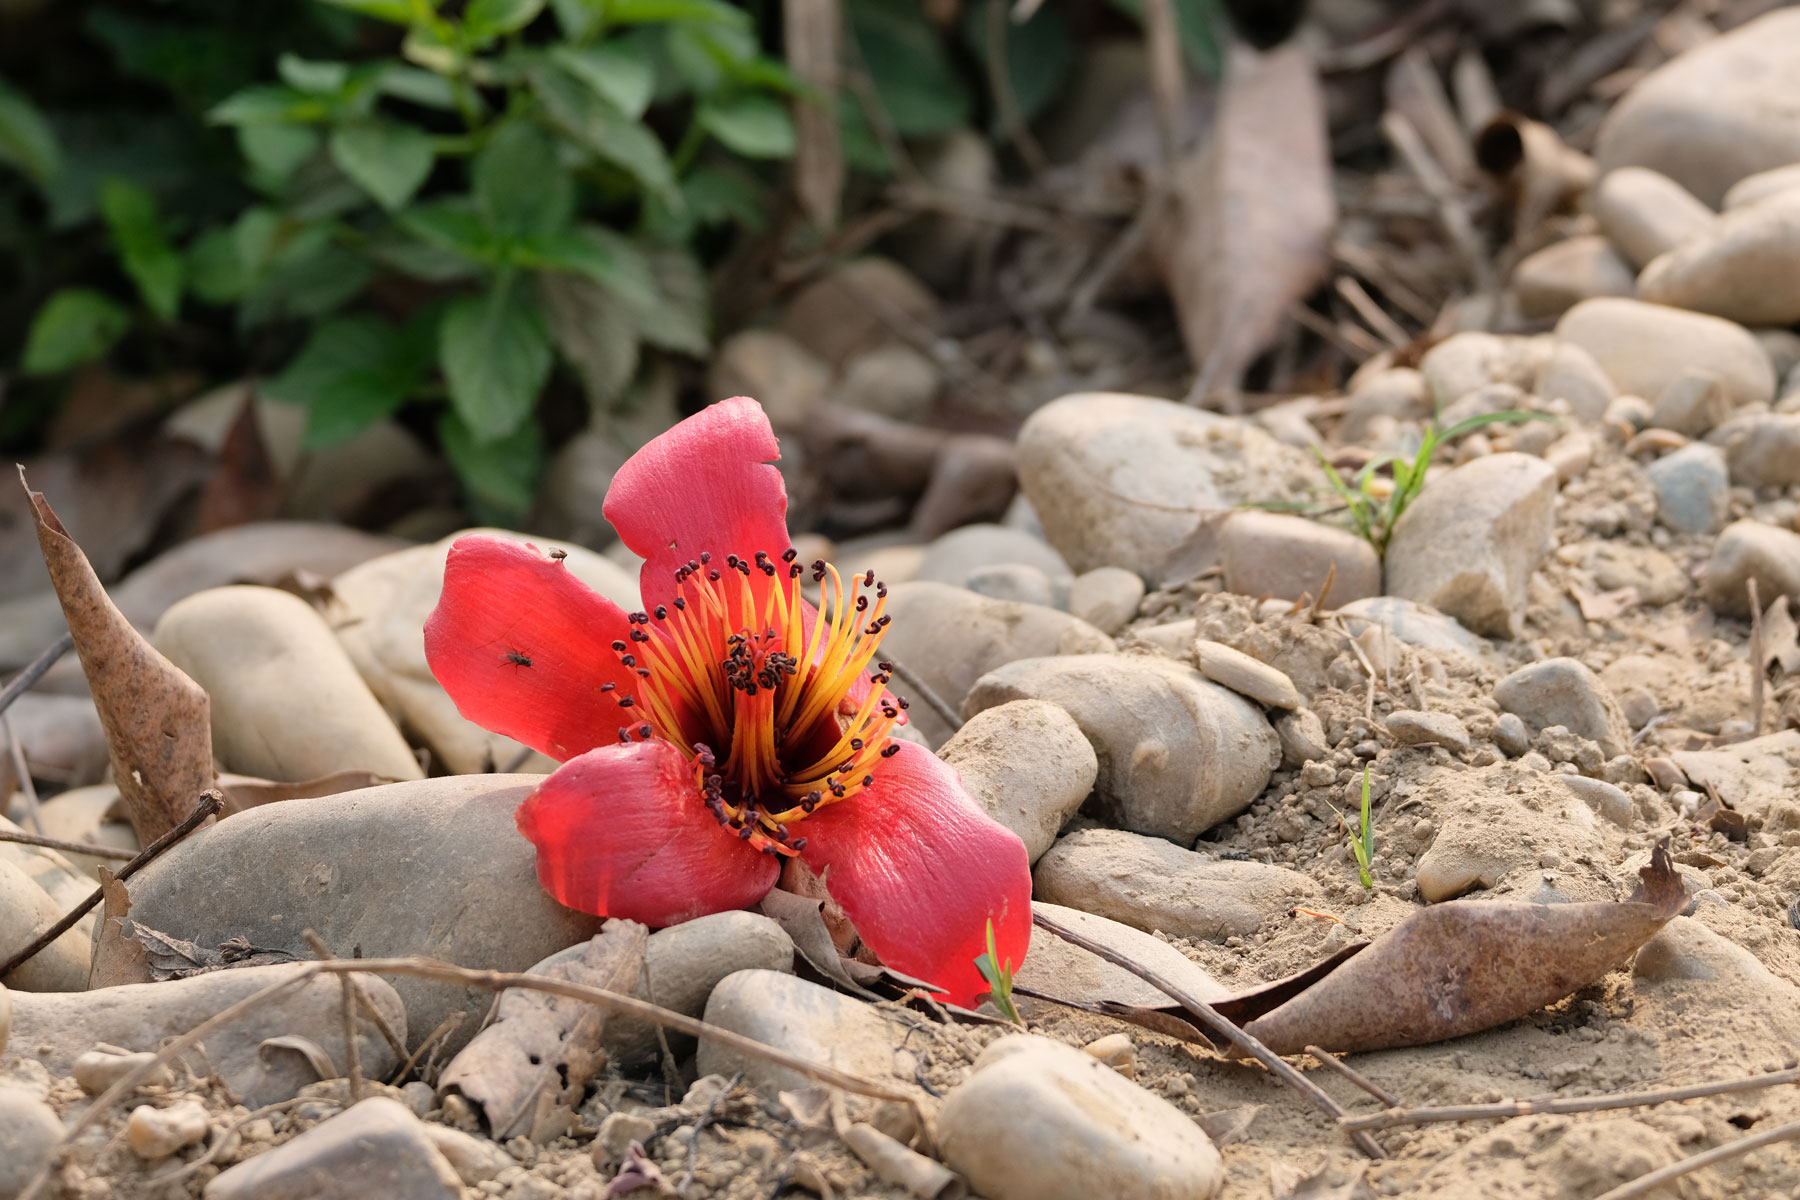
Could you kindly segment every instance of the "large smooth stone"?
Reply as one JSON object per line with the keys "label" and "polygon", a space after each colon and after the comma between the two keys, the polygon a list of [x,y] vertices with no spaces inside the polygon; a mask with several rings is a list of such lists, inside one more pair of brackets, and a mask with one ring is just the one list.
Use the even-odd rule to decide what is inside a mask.
{"label": "large smooth stone", "polygon": [[[644,972],[632,994],[679,1013],[699,1018],[718,982],[739,971],[758,969],[792,974],[796,947],[788,934],[772,919],[749,911],[734,910],[705,916],[651,933],[647,941]],[[615,1015],[606,1022],[603,1041],[613,1061],[635,1064],[655,1062],[660,1046],[656,1028],[646,1022]],[[686,1055],[694,1039],[670,1031],[665,1034],[676,1055]]]}
{"label": "large smooth stone", "polygon": [[[299,963],[227,969],[160,983],[136,983],[66,994],[15,993],[11,1054],[36,1058],[55,1075],[70,1074],[78,1057],[103,1042],[130,1051],[155,1051],[168,1039],[186,1033],[236,1003],[303,970]],[[291,1035],[314,1041],[341,1070],[346,1065],[340,983],[335,977],[321,976],[254,1007],[206,1038],[203,1049],[187,1056],[196,1070],[215,1072],[250,1107],[286,1100],[319,1077],[299,1052],[262,1050],[265,1039]],[[399,1064],[374,1020],[359,1010],[356,1040],[365,1074],[379,1079]],[[396,989],[380,977],[358,976],[364,994],[404,1045],[410,1025]]]}
{"label": "large smooth stone", "polygon": [[1035,865],[1033,894],[1046,901],[1085,911],[1143,930],[1214,941],[1249,935],[1296,903],[1313,903],[1318,889],[1310,877],[1287,868],[1254,862],[1212,859],[1159,838],[1094,827],[1065,836]]}
{"label": "large smooth stone", "polygon": [[50,1107],[26,1088],[0,1084],[0,1198],[11,1200],[21,1194],[39,1172],[48,1166],[66,1129]]}
{"label": "large smooth stone", "polygon": [[1327,599],[1332,607],[1381,593],[1381,562],[1372,545],[1354,533],[1289,514],[1244,510],[1229,517],[1220,533],[1220,555],[1226,589],[1243,595],[1289,600],[1319,596],[1328,578],[1331,582]]}
{"label": "large smooth stone", "polygon": [[1494,688],[1493,697],[1503,710],[1520,716],[1535,733],[1545,728],[1561,725],[1578,735],[1597,742],[1608,758],[1627,752],[1630,734],[1620,709],[1602,680],[1577,658],[1559,657],[1530,664],[1504,677]]}
{"label": "large smooth stone", "polygon": [[[513,813],[540,777],[516,775],[448,776],[258,807],[235,815],[182,841],[130,881],[131,920],[208,947],[238,935],[257,945],[310,955],[301,933],[313,929],[339,955],[360,947],[363,957],[425,955],[465,966],[523,972],[549,955],[595,935],[601,919],[561,907],[537,883],[534,847],[516,831]],[[413,1028],[427,1033],[454,1010],[471,1016],[450,1040],[451,1051],[467,1041],[492,998],[484,989],[403,977],[394,981]],[[131,977],[104,943],[93,968],[96,986]]]}
{"label": "large smooth stone", "polygon": [[1124,828],[1190,843],[1205,829],[1242,811],[1260,793],[1280,759],[1279,740],[1260,709],[1237,694],[1210,681],[1193,668],[1158,656],[1114,654],[1028,659],[1008,664],[982,677],[970,692],[964,711],[970,715],[1016,700],[1045,700],[1069,712],[1094,749],[1099,767],[1093,788],[1110,820]]}
{"label": "large smooth stone", "polygon": [[[1027,958],[1016,974],[1016,983],[1064,999],[1083,1001],[1111,1001],[1145,1007],[1158,1007],[1173,1003],[1168,995],[1136,975],[1041,928],[1034,928]],[[1033,901],[1033,913],[1042,913],[1060,925],[1123,954],[1200,1001],[1209,1002],[1227,998],[1231,992],[1173,946],[1137,928],[1078,909],[1044,901]],[[1019,996],[1021,1007],[1037,1006],[1034,1011],[1049,1011],[1048,1003]]]}
{"label": "large smooth stone", "polygon": [[418,762],[318,613],[300,598],[275,588],[235,586],[200,592],[175,604],[160,619],[153,639],[158,649],[206,690],[210,698],[214,752],[226,769],[290,783],[348,770],[364,770],[393,780],[416,779],[423,774]]}
{"label": "large smooth stone", "polygon": [[1676,181],[1706,205],[1717,208],[1730,186],[1748,175],[1800,161],[1800,107],[1793,104],[1793,81],[1800,76],[1800,12],[1785,9],[1767,14],[1675,57],[1637,82],[1610,111],[1598,131],[1595,154],[1601,173],[1629,165],[1649,167]]}
{"label": "large smooth stone", "polygon": [[1723,443],[1730,477],[1733,483],[1754,489],[1791,487],[1800,483],[1800,413],[1760,413],[1741,417],[1717,431],[1716,440]]}
{"label": "large smooth stone", "polygon": [[1642,167],[1628,166],[1606,173],[1594,188],[1590,203],[1601,230],[1630,265],[1639,269],[1658,256],[1705,232],[1715,219],[1715,213],[1676,182],[1659,173]]}
{"label": "large smooth stone", "polygon": [[1395,525],[1385,564],[1388,593],[1435,607],[1475,633],[1514,637],[1522,621],[1530,575],[1551,543],[1558,481],[1555,469],[1543,460],[1516,452],[1486,456],[1431,479]]}
{"label": "large smooth stone", "polygon": [[1740,325],[1721,318],[1631,299],[1601,298],[1581,302],[1565,313],[1556,326],[1557,335],[1588,350],[1620,392],[1654,400],[1671,383],[1690,370],[1717,376],[1734,407],[1773,400],[1776,380],[1768,357],[1750,333]]}
{"label": "large smooth stone", "polygon": [[[1016,660],[1046,656],[1084,655],[1114,651],[1114,640],[1086,622],[1053,608],[981,596],[966,589],[927,580],[891,586],[885,614],[892,617],[878,657],[890,657],[924,681],[952,710],[960,710],[972,685],[984,674]],[[931,747],[941,746],[954,730],[917,696],[911,696],[908,716],[913,727]],[[910,692],[904,680],[896,679],[891,688],[904,697]]]}
{"label": "large smooth stone", "polygon": [[[788,974],[765,970],[743,970],[726,977],[712,991],[703,1016],[706,1022],[826,1066],[884,1083],[916,1088],[917,1081],[898,1056],[911,1028],[875,1006]],[[702,1040],[696,1063],[699,1074],[731,1076],[741,1071],[750,1086],[771,1091],[809,1087],[813,1081],[798,1072],[737,1051],[712,1040]]]}
{"label": "large smooth stone", "polygon": [[1382,596],[1354,602],[1340,609],[1339,613],[1352,635],[1357,636],[1372,625],[1380,625],[1399,642],[1442,653],[1456,654],[1479,662],[1493,649],[1488,641],[1472,633],[1455,619],[1432,608],[1397,596]]}
{"label": "large smooth stone", "polygon": [[1306,453],[1279,442],[1252,422],[1222,416],[1161,399],[1117,393],[1076,393],[1044,405],[1026,421],[1018,436],[1018,469],[1022,488],[1038,513],[1049,541],[1077,573],[1108,565],[1126,568],[1153,582],[1162,579],[1173,553],[1204,519],[1248,502],[1300,494],[1316,480]]}
{"label": "large smooth stone", "polygon": [[[441,596],[447,551],[457,539],[472,533],[489,533],[525,543],[525,536],[495,529],[462,530],[433,544],[415,547],[370,560],[333,579],[333,623],[339,641],[372,692],[402,728],[425,743],[456,774],[506,769],[524,749],[517,741],[490,732],[461,717],[453,701],[432,675],[424,653],[423,624]],[[640,606],[637,577],[609,559],[577,545],[535,537],[529,542],[547,550],[562,549],[566,568],[589,587],[631,612]],[[533,770],[549,771],[555,764],[539,755],[532,760]]]}
{"label": "large smooth stone", "polygon": [[1638,283],[1638,295],[1644,300],[1711,314],[1748,325],[1784,326],[1800,320],[1800,191],[1789,191],[1723,214],[1705,233],[1656,258],[1644,268]]}
{"label": "large smooth stone", "polygon": [[1749,615],[1748,580],[1756,579],[1760,604],[1767,605],[1777,596],[1800,597],[1800,534],[1747,518],[1728,525],[1716,539],[1705,577],[1705,598],[1715,612],[1741,618]]}
{"label": "large smooth stone", "polygon": [[368,1098],[275,1148],[229,1168],[206,1185],[203,1200],[375,1200],[459,1200],[464,1193],[459,1176],[428,1135],[426,1126],[403,1104],[381,1096]]}
{"label": "large smooth stone", "polygon": [[1724,454],[1718,447],[1703,443],[1693,443],[1650,464],[1645,473],[1656,494],[1659,520],[1670,529],[1687,533],[1708,533],[1716,531],[1723,523],[1728,508],[1730,480]]}
{"label": "large smooth stone", "polygon": [[[0,857],[0,959],[7,958],[31,942],[40,931],[59,920],[67,910],[24,870],[6,857]],[[79,925],[9,973],[0,983],[23,992],[77,992],[84,987],[85,961],[91,952],[88,933]]]}
{"label": "large smooth stone", "polygon": [[940,582],[960,587],[971,587],[970,578],[987,568],[1003,565],[1020,565],[1038,568],[1051,581],[1053,590],[1066,597],[1073,576],[1068,566],[1057,552],[1042,539],[1024,531],[996,524],[975,524],[960,527],[940,536],[926,546],[914,579]]}
{"label": "large smooth stone", "polygon": [[970,1077],[947,1096],[938,1122],[943,1158],[989,1200],[1209,1200],[1223,1185],[1223,1166],[1217,1148],[1195,1122],[1171,1104],[1078,1049],[1039,1035],[1013,1035],[990,1044],[977,1059]]}
{"label": "large smooth stone", "polygon": [[1632,296],[1637,286],[1633,269],[1604,237],[1597,234],[1572,236],[1526,256],[1514,269],[1511,284],[1522,316],[1530,320],[1558,316],[1580,301],[1601,296]]}
{"label": "large smooth stone", "polygon": [[1099,769],[1096,754],[1075,719],[1057,705],[1037,700],[1023,700],[994,707],[973,715],[939,752],[941,758],[956,770],[967,792],[985,812],[1021,838],[1031,861],[1036,861],[1053,843],[1062,826],[1074,815],[1091,791]]}

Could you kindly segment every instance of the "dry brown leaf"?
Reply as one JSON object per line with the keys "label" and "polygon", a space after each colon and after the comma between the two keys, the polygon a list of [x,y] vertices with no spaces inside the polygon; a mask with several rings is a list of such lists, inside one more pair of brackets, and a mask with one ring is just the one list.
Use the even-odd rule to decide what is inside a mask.
{"label": "dry brown leaf", "polygon": [[360,770],[345,770],[308,780],[290,783],[279,782],[246,775],[223,773],[218,776],[216,785],[226,798],[226,815],[250,808],[292,799],[309,799],[372,787],[396,781],[371,772]]}
{"label": "dry brown leaf", "polygon": [[821,911],[824,900],[803,896],[775,887],[758,903],[757,911],[775,921],[787,932],[802,957],[817,972],[848,992],[870,1000],[880,998],[850,975],[847,969],[848,961],[840,953]]}
{"label": "dry brown leaf", "polygon": [[285,501],[287,489],[265,443],[256,416],[256,401],[253,391],[247,390],[241,406],[218,451],[218,461],[201,494],[195,530],[205,533],[271,518],[279,513]]}
{"label": "dry brown leaf", "polygon": [[[606,1010],[565,997],[511,988],[496,1001],[496,1017],[447,1065],[439,1084],[440,1096],[458,1092],[481,1111],[494,1138],[502,1141],[521,1134],[536,1139],[561,1116],[565,1128],[588,1083],[605,1063],[601,1040],[607,1016]],[[648,935],[644,925],[613,919],[575,954],[532,972],[629,994],[641,974]]]}
{"label": "dry brown leaf", "polygon": [[1211,133],[1202,150],[1186,158],[1176,169],[1174,202],[1156,232],[1155,256],[1177,309],[1187,351],[1202,375],[1195,391],[1235,390],[1248,366],[1279,332],[1289,308],[1323,282],[1329,266],[1329,242],[1337,217],[1324,101],[1313,62],[1303,49],[1290,44],[1263,55],[1241,46],[1232,50]]}
{"label": "dry brown leaf", "polygon": [[298,1035],[285,1035],[266,1039],[258,1045],[258,1056],[268,1059],[271,1050],[283,1050],[300,1054],[316,1073],[319,1080],[339,1079],[340,1073],[327,1052],[315,1042]]}
{"label": "dry brown leaf", "polygon": [[1765,674],[1777,682],[1800,671],[1800,628],[1790,611],[1789,598],[1784,595],[1777,597],[1764,614],[1762,620],[1762,661],[1759,665]]}
{"label": "dry brown leaf", "polygon": [[[96,954],[101,956],[99,961],[115,964],[112,971],[106,979],[89,978],[90,987],[108,986],[120,983],[150,982],[153,978],[145,949],[132,935],[133,924],[129,919],[131,900],[125,884],[115,878],[112,870],[106,864],[96,867],[103,892],[102,915],[95,939]],[[115,950],[107,946],[108,942],[119,943],[119,948]]]}
{"label": "dry brown leaf", "polygon": [[140,844],[146,845],[184,820],[213,779],[209,698],[202,688],[155,650],[114,605],[82,550],[67,533],[41,493],[29,489],[21,469],[21,482],[33,511],[39,543],[106,733],[113,773]]}
{"label": "dry brown leaf", "polygon": [[1433,157],[1448,176],[1460,183],[1467,183],[1475,177],[1477,170],[1472,148],[1429,53],[1422,44],[1414,43],[1396,57],[1389,70],[1385,83],[1387,106],[1407,118],[1418,131]]}
{"label": "dry brown leaf", "polygon": [[1596,981],[1629,956],[1687,904],[1686,887],[1664,848],[1658,846],[1633,895],[1626,901],[1545,905],[1503,900],[1452,901],[1417,912],[1298,996],[1243,1028],[1279,1054],[1297,1053],[1314,1044],[1333,1051],[1360,1051],[1431,1043],[1487,1029],[1522,1017]]}
{"label": "dry brown leaf", "polygon": [[789,0],[783,5],[785,45],[789,68],[813,89],[814,95],[796,95],[793,114],[797,135],[794,182],[796,195],[806,215],[825,233],[836,227],[846,171],[836,110],[842,31],[841,0]]}

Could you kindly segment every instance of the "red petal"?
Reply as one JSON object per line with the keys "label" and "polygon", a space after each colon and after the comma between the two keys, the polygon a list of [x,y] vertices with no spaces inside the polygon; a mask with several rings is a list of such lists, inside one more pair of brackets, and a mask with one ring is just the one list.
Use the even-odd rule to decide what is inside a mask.
{"label": "red petal", "polygon": [[633,455],[615,475],[602,508],[628,548],[645,559],[641,574],[642,596],[647,607],[673,598],[675,569],[707,550],[718,560],[734,553],[747,558],[761,550],[776,559],[789,548],[785,487],[779,471],[770,465],[779,455],[778,442],[759,403],[747,397],[737,397],[714,404],[666,431]]}
{"label": "red petal", "polygon": [[[455,541],[448,554],[442,596],[424,626],[425,653],[432,672],[467,719],[562,761],[617,740],[618,730],[635,713],[619,708],[613,696],[630,693],[639,678],[621,664],[610,643],[628,637],[625,612],[570,574],[565,565],[532,547],[490,535],[470,535]],[[601,685],[611,682],[619,690],[602,694]]]}
{"label": "red petal", "polygon": [[727,833],[703,804],[688,759],[671,742],[655,740],[602,747],[569,761],[538,786],[516,812],[519,831],[538,848],[537,870],[540,883],[563,905],[596,915],[623,918],[659,927],[754,904],[766,894],[779,876],[779,862]]}
{"label": "red petal", "polygon": [[986,924],[993,920],[998,957],[1016,970],[1023,962],[1031,935],[1031,877],[1026,850],[1018,837],[983,813],[965,793],[953,769],[916,744],[895,741],[900,750],[877,767],[874,783],[853,798],[826,808],[806,819],[795,831],[808,840],[802,855],[855,925],[862,938],[891,968],[945,988],[950,1002],[969,1006],[987,987],[973,961],[985,952]]}

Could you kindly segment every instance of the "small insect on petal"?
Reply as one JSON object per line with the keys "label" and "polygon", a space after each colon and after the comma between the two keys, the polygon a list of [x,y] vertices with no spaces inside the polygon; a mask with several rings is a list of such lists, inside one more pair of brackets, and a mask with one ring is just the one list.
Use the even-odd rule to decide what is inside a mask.
{"label": "small insect on petal", "polygon": [[527,655],[518,651],[507,651],[503,656],[505,660],[518,667],[528,668],[533,666],[533,660]]}

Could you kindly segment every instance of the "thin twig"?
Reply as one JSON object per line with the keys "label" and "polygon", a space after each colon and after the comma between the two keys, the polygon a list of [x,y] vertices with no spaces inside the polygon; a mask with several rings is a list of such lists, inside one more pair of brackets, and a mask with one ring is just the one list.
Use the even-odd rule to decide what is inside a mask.
{"label": "thin twig", "polygon": [[1800,1082],[1800,1068],[1793,1068],[1712,1083],[1695,1084],[1646,1092],[1580,1097],[1556,1097],[1453,1106],[1406,1108],[1392,1107],[1382,1112],[1346,1118],[1342,1123],[1346,1129],[1371,1130],[1422,1124],[1510,1118],[1540,1114],[1569,1114],[1654,1105]]}
{"label": "thin twig", "polygon": [[1357,280],[1347,275],[1338,275],[1334,282],[1334,289],[1374,331],[1396,349],[1403,348],[1414,339],[1400,325],[1381,308]]}
{"label": "thin twig", "polygon": [[390,1085],[398,1086],[415,1067],[426,1051],[461,1025],[466,1018],[466,1014],[459,1010],[446,1016],[438,1025],[405,1060],[397,1072],[390,1080]]}
{"label": "thin twig", "polygon": [[28,822],[40,836],[44,831],[39,800],[21,742],[8,716],[4,711],[0,711],[0,725],[3,729],[15,770],[20,791],[25,801],[25,809]]}
{"label": "thin twig", "polygon": [[0,842],[9,842],[46,848],[65,852],[123,861],[133,858],[138,852],[120,847],[71,841],[17,831],[0,829]]}
{"label": "thin twig", "polygon": [[26,666],[0,690],[0,713],[9,707],[17,698],[28,690],[73,647],[73,634],[65,632]]}
{"label": "thin twig", "polygon": [[1312,603],[1308,616],[1308,623],[1316,624],[1324,608],[1335,581],[1335,559],[1328,564],[1328,572],[1317,599]]}
{"label": "thin twig", "polygon": [[1638,1178],[1602,1194],[1595,1200],[1625,1200],[1644,1195],[1669,1182],[1711,1165],[1739,1157],[1763,1146],[1800,1136],[1800,1121],[1784,1124],[1692,1156]]}
{"label": "thin twig", "polygon": [[[1330,1095],[1257,1039],[1153,970],[1112,949],[1062,925],[1040,912],[1034,912],[1033,919],[1037,926],[1139,977],[1180,1004],[1210,1031],[1261,1063],[1284,1082],[1298,1091],[1315,1105],[1335,1117],[1344,1118],[1345,1110]],[[1385,1152],[1367,1133],[1352,1131],[1352,1140],[1369,1157],[1379,1159],[1387,1157]]]}
{"label": "thin twig", "polygon": [[1763,725],[1765,670],[1765,660],[1763,654],[1763,629],[1757,581],[1752,575],[1746,582],[1751,619],[1750,650],[1752,670],[1750,689],[1750,703],[1752,711],[1752,737],[1761,736]]}
{"label": "thin twig", "polygon": [[1484,294],[1494,291],[1493,272],[1485,250],[1454,184],[1429,152],[1416,128],[1399,112],[1389,109],[1379,120],[1381,130],[1413,176],[1433,202],[1439,221],[1461,257],[1476,290]]}
{"label": "thin twig", "polygon": [[1048,159],[1026,124],[1012,85],[1007,58],[1007,30],[1008,16],[1005,4],[995,0],[988,7],[985,42],[985,57],[991,93],[996,113],[1009,140],[1034,179],[1041,181],[1049,169]]}
{"label": "thin twig", "polygon": [[936,715],[950,726],[953,731],[961,728],[963,722],[959,715],[924,681],[903,664],[883,653],[883,659],[901,681],[931,708]]}
{"label": "thin twig", "polygon": [[1086,277],[1072,289],[1059,325],[1065,334],[1092,310],[1101,294],[1123,268],[1136,258],[1149,236],[1173,192],[1166,178],[1159,178],[1131,220],[1112,242]]}
{"label": "thin twig", "polygon": [[1372,662],[1358,640],[1348,634],[1347,628],[1343,630],[1349,639],[1349,645],[1368,675],[1368,686],[1365,699],[1365,719],[1373,720],[1373,707],[1377,684],[1377,673]]}
{"label": "thin twig", "polygon": [[[366,1090],[361,1064],[355,1016],[356,1010],[356,991],[353,976],[347,974],[340,976],[341,1014],[351,1104],[359,1103],[364,1097]],[[336,958],[320,935],[308,928],[302,935],[319,960],[331,961]]]}
{"label": "thin twig", "polygon": [[[222,803],[222,796],[217,790],[209,790],[203,793],[193,812],[183,821],[147,846],[121,868],[113,878],[122,882],[150,863],[164,851],[196,829],[208,818],[218,811]],[[94,891],[79,905],[0,965],[1,979],[48,946],[71,928],[104,899],[104,888]]]}
{"label": "thin twig", "polygon": [[1305,1050],[1323,1065],[1337,1072],[1352,1083],[1390,1108],[1400,1107],[1400,1100],[1331,1053],[1315,1045],[1308,1045]]}
{"label": "thin twig", "polygon": [[1145,0],[1142,17],[1150,88],[1154,104],[1163,179],[1172,181],[1185,143],[1184,108],[1186,85],[1180,46],[1178,22],[1172,0]]}
{"label": "thin twig", "polygon": [[737,1033],[621,993],[546,976],[465,968],[420,956],[393,958],[313,961],[302,964],[293,975],[239,1001],[157,1050],[155,1057],[130,1070],[92,1102],[68,1128],[51,1159],[18,1199],[34,1200],[82,1134],[159,1067],[244,1014],[322,974],[358,974],[399,975],[448,981],[493,991],[521,988],[572,998],[620,1014],[659,1025],[786,1068],[822,1084],[856,1094],[908,1104],[924,1129],[928,1126],[916,1095],[900,1087],[862,1078]]}
{"label": "thin twig", "polygon": [[685,1167],[682,1179],[676,1189],[678,1195],[685,1197],[695,1178],[698,1162],[698,1140],[701,1133],[713,1117],[719,1106],[742,1081],[744,1073],[740,1070],[719,1090],[694,1123],[689,1134]]}

